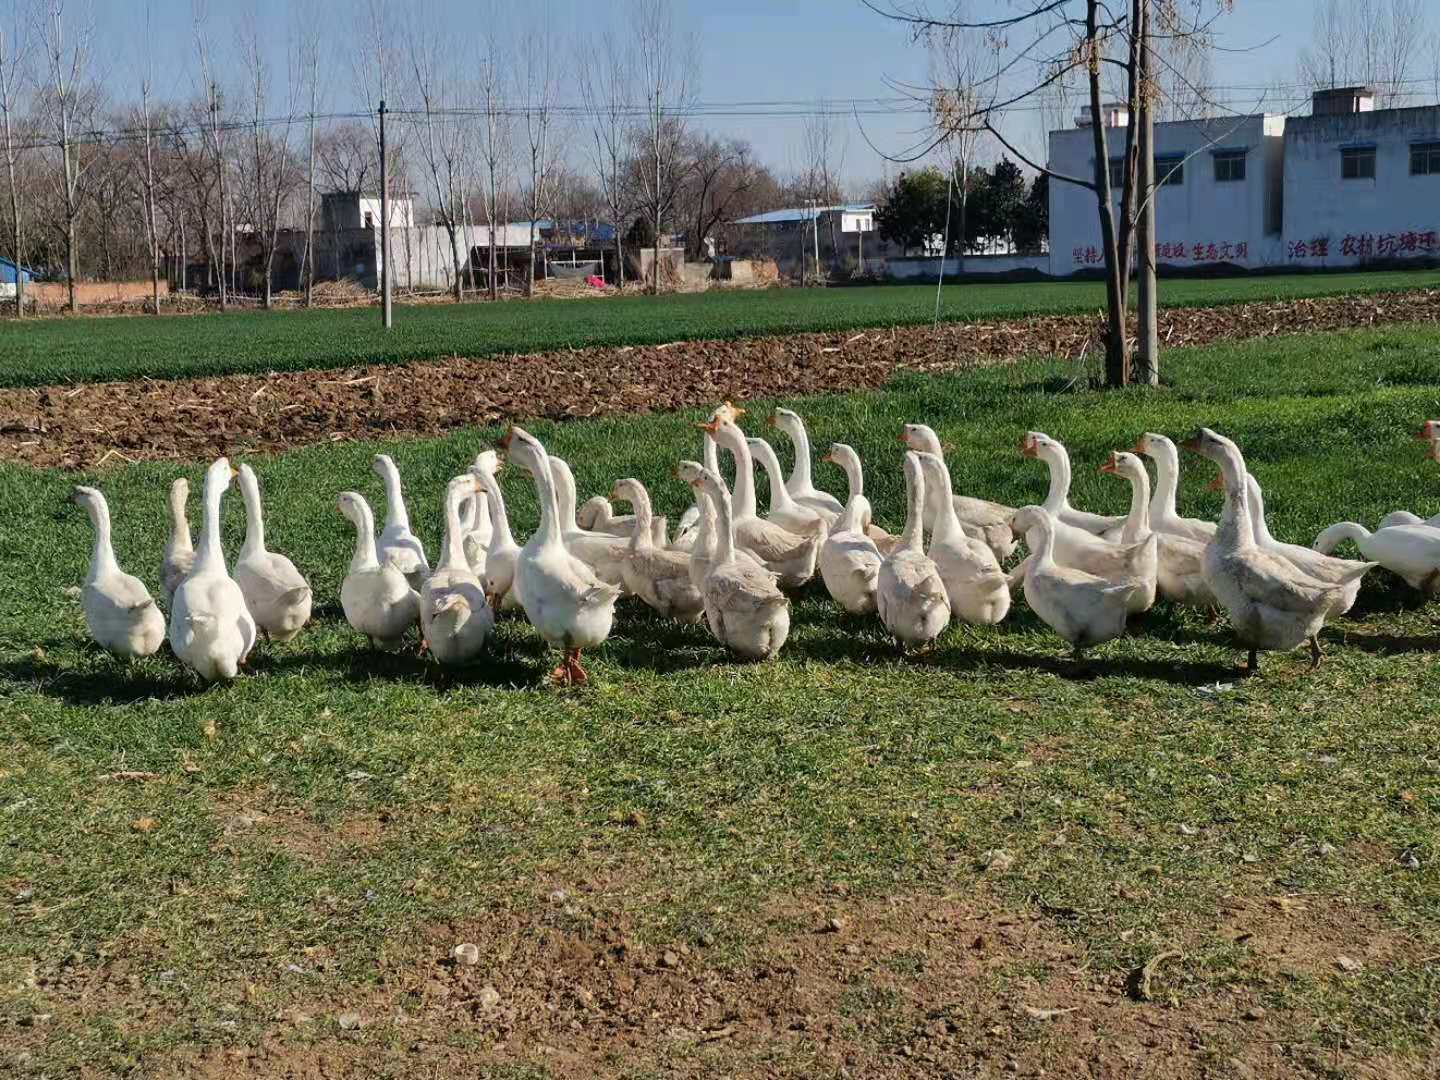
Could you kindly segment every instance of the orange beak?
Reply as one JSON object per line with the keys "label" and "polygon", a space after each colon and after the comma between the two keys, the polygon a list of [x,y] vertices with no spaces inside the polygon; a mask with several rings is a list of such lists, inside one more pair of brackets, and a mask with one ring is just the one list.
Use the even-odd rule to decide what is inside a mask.
{"label": "orange beak", "polygon": [[1104,474],[1113,474],[1117,472],[1119,461],[1117,453],[1112,451],[1109,458],[1099,467],[1099,471]]}
{"label": "orange beak", "polygon": [[1433,441],[1433,437],[1431,433],[1431,422],[1426,422],[1414,435],[1414,439],[1421,441]]}
{"label": "orange beak", "polygon": [[908,446],[909,444],[906,434],[903,431],[896,436],[896,440],[899,444]]}
{"label": "orange beak", "polygon": [[773,413],[766,418],[766,425],[771,428],[777,428],[778,426],[777,414]]}
{"label": "orange beak", "polygon": [[1027,435],[1021,439],[1019,448],[1022,455],[1027,458],[1036,458],[1038,455],[1038,445]]}
{"label": "orange beak", "polygon": [[1200,449],[1200,440],[1198,435],[1185,440],[1180,443],[1181,448],[1198,453]]}
{"label": "orange beak", "polygon": [[720,420],[709,420],[711,421],[697,422],[696,427],[712,435],[716,433],[720,425]]}
{"label": "orange beak", "polygon": [[1135,446],[1131,448],[1130,452],[1137,455],[1142,455],[1146,454],[1146,445],[1143,436],[1137,439]]}
{"label": "orange beak", "polygon": [[508,451],[512,443],[514,428],[512,426],[507,429],[505,433],[496,443],[496,448],[502,451]]}
{"label": "orange beak", "polygon": [[1211,481],[1206,486],[1205,490],[1213,492],[1223,492],[1225,488],[1223,473],[1217,473]]}

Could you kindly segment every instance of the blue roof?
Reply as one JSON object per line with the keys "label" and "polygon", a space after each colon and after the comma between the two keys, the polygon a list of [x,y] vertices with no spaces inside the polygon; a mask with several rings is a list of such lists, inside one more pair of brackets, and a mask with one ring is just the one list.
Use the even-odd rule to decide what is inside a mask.
{"label": "blue roof", "polygon": [[857,203],[812,208],[808,207],[775,210],[738,219],[733,223],[741,225],[793,223],[812,220],[815,215],[833,211],[844,212],[858,212],[873,211],[876,206],[872,203]]}
{"label": "blue roof", "polygon": [[[14,284],[17,280],[17,268],[15,262],[0,256],[0,283],[7,284]],[[24,282],[28,283],[33,280],[33,272],[27,269],[20,268],[20,273],[23,277]]]}

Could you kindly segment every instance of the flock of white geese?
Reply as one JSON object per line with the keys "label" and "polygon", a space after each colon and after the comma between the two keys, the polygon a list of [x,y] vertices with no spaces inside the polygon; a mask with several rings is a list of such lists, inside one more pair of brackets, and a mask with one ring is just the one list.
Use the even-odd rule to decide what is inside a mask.
{"label": "flock of white geese", "polygon": [[[498,612],[518,610],[562,657],[552,676],[564,685],[586,682],[580,653],[607,640],[621,596],[632,595],[669,619],[705,624],[716,639],[737,656],[761,661],[778,653],[790,632],[787,593],[819,575],[833,600],[853,615],[875,615],[904,646],[930,643],[954,620],[992,626],[1007,617],[1015,591],[1076,653],[1123,634],[1128,619],[1160,600],[1226,612],[1253,674],[1260,650],[1289,650],[1308,642],[1318,664],[1320,626],[1351,608],[1366,571],[1381,564],[1427,594],[1440,594],[1440,518],[1392,513],[1372,532],[1351,521],[1324,529],[1312,548],[1277,541],[1266,527],[1262,492],[1234,441],[1205,428],[1182,445],[1218,463],[1225,499],[1219,523],[1180,517],[1175,509],[1180,457],[1171,439],[1147,432],[1130,452],[1113,452],[1100,469],[1131,484],[1130,513],[1116,518],[1077,510],[1069,501],[1071,466],[1064,444],[1040,432],[1027,433],[1020,451],[1048,465],[1050,484],[1044,503],[1018,509],[954,493],[939,438],[923,423],[903,427],[906,517],[894,536],[873,522],[858,454],[846,444],[834,443],[822,459],[845,471],[849,490],[845,502],[813,486],[809,437],[799,414],[778,408],[769,421],[795,445],[795,466],[787,478],[770,443],[747,436],[737,424],[744,411],[726,402],[703,424],[703,461],[680,460],[674,472],[695,494],[673,538],[640,481],[626,478],[577,509],[572,470],[518,426],[446,486],[443,543],[433,569],[411,528],[398,471],[388,455],[373,459],[386,487],[386,521],[378,535],[367,500],[354,491],[339,494],[337,508],[356,528],[356,545],[339,597],[348,623],[380,649],[398,650],[418,622],[423,647],[441,664],[466,663],[482,653]],[[107,500],[93,487],[74,489],[95,527],[93,555],[80,600],[94,641],[124,658],[151,655],[168,639],[175,656],[207,682],[235,678],[261,634],[283,642],[298,634],[311,617],[312,589],[288,557],[267,549],[260,489],[252,468],[220,458],[206,472],[199,544],[193,546],[186,512],[188,481],[175,479],[169,497],[171,527],[160,578],[170,608],[168,622],[141,580],[120,570],[112,547]],[[522,546],[513,535],[498,477],[502,456],[530,475],[539,498],[540,525]],[[221,500],[237,475],[246,510],[247,530],[231,573],[221,543]],[[758,464],[769,476],[770,511],[758,511],[754,471]],[[1417,433],[1440,462],[1440,420],[1431,420]],[[1332,557],[1329,552],[1348,539],[1368,561]],[[720,450],[734,458],[733,491],[720,471]],[[1029,554],[1006,572],[1019,539]],[[1155,461],[1154,491],[1139,454]],[[629,503],[632,513],[616,516],[611,501]]]}

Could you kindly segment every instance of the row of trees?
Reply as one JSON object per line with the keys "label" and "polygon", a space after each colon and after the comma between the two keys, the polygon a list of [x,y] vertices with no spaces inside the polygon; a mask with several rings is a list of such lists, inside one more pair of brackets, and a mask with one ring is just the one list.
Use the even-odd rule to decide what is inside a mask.
{"label": "row of trees", "polygon": [[[142,56],[131,75],[100,69],[93,27],[60,0],[16,0],[14,23],[0,27],[0,155],[6,197],[0,204],[0,252],[72,285],[88,278],[152,278],[157,311],[164,264],[203,263],[203,280],[183,283],[217,293],[222,309],[248,291],[269,306],[281,229],[305,230],[300,276],[310,299],[321,191],[378,191],[380,170],[380,117],[367,109],[348,119],[326,116],[346,75],[356,100],[387,103],[386,163],[391,193],[416,198],[419,223],[443,227],[450,240],[456,298],[484,276],[493,296],[499,279],[493,230],[486,271],[476,270],[465,240],[474,228],[520,219],[534,222],[551,216],[613,225],[620,265],[625,266],[624,235],[641,219],[658,263],[664,236],[683,233],[692,258],[722,221],[794,201],[839,197],[827,125],[806,126],[807,158],[793,178],[781,178],[759,161],[745,139],[719,137],[691,123],[693,50],[675,31],[667,0],[630,0],[628,25],[577,46],[581,109],[561,99],[562,82],[550,48],[517,48],[493,36],[464,49],[439,21],[401,14],[395,5],[369,0],[355,13],[356,57],[349,72],[333,69],[318,41],[319,21],[297,9],[282,63],[265,48],[253,18],[220,25],[197,4],[191,35],[190,95],[167,101],[155,91],[154,57]],[[222,59],[216,44],[229,38],[239,45]],[[532,259],[524,285],[534,285]]]}
{"label": "row of trees", "polygon": [[1005,156],[990,169],[975,165],[963,173],[957,163],[948,174],[933,166],[900,174],[879,199],[875,224],[881,237],[902,246],[908,252],[918,248],[923,253],[953,255],[999,251],[1032,254],[1040,254],[1048,231],[1048,177],[1042,172],[1028,182],[1021,168]]}

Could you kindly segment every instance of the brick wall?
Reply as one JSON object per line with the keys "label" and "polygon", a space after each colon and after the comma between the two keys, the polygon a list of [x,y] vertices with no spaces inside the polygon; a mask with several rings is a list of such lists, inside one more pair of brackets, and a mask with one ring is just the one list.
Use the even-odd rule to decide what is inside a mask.
{"label": "brick wall", "polygon": [[[76,285],[77,301],[81,306],[142,301],[150,298],[152,294],[152,282],[146,281],[107,282],[83,282]],[[68,303],[68,289],[64,282],[37,282],[26,285],[26,297],[43,310],[63,309]],[[161,280],[160,291],[162,297],[167,296],[170,291],[167,281]]]}

